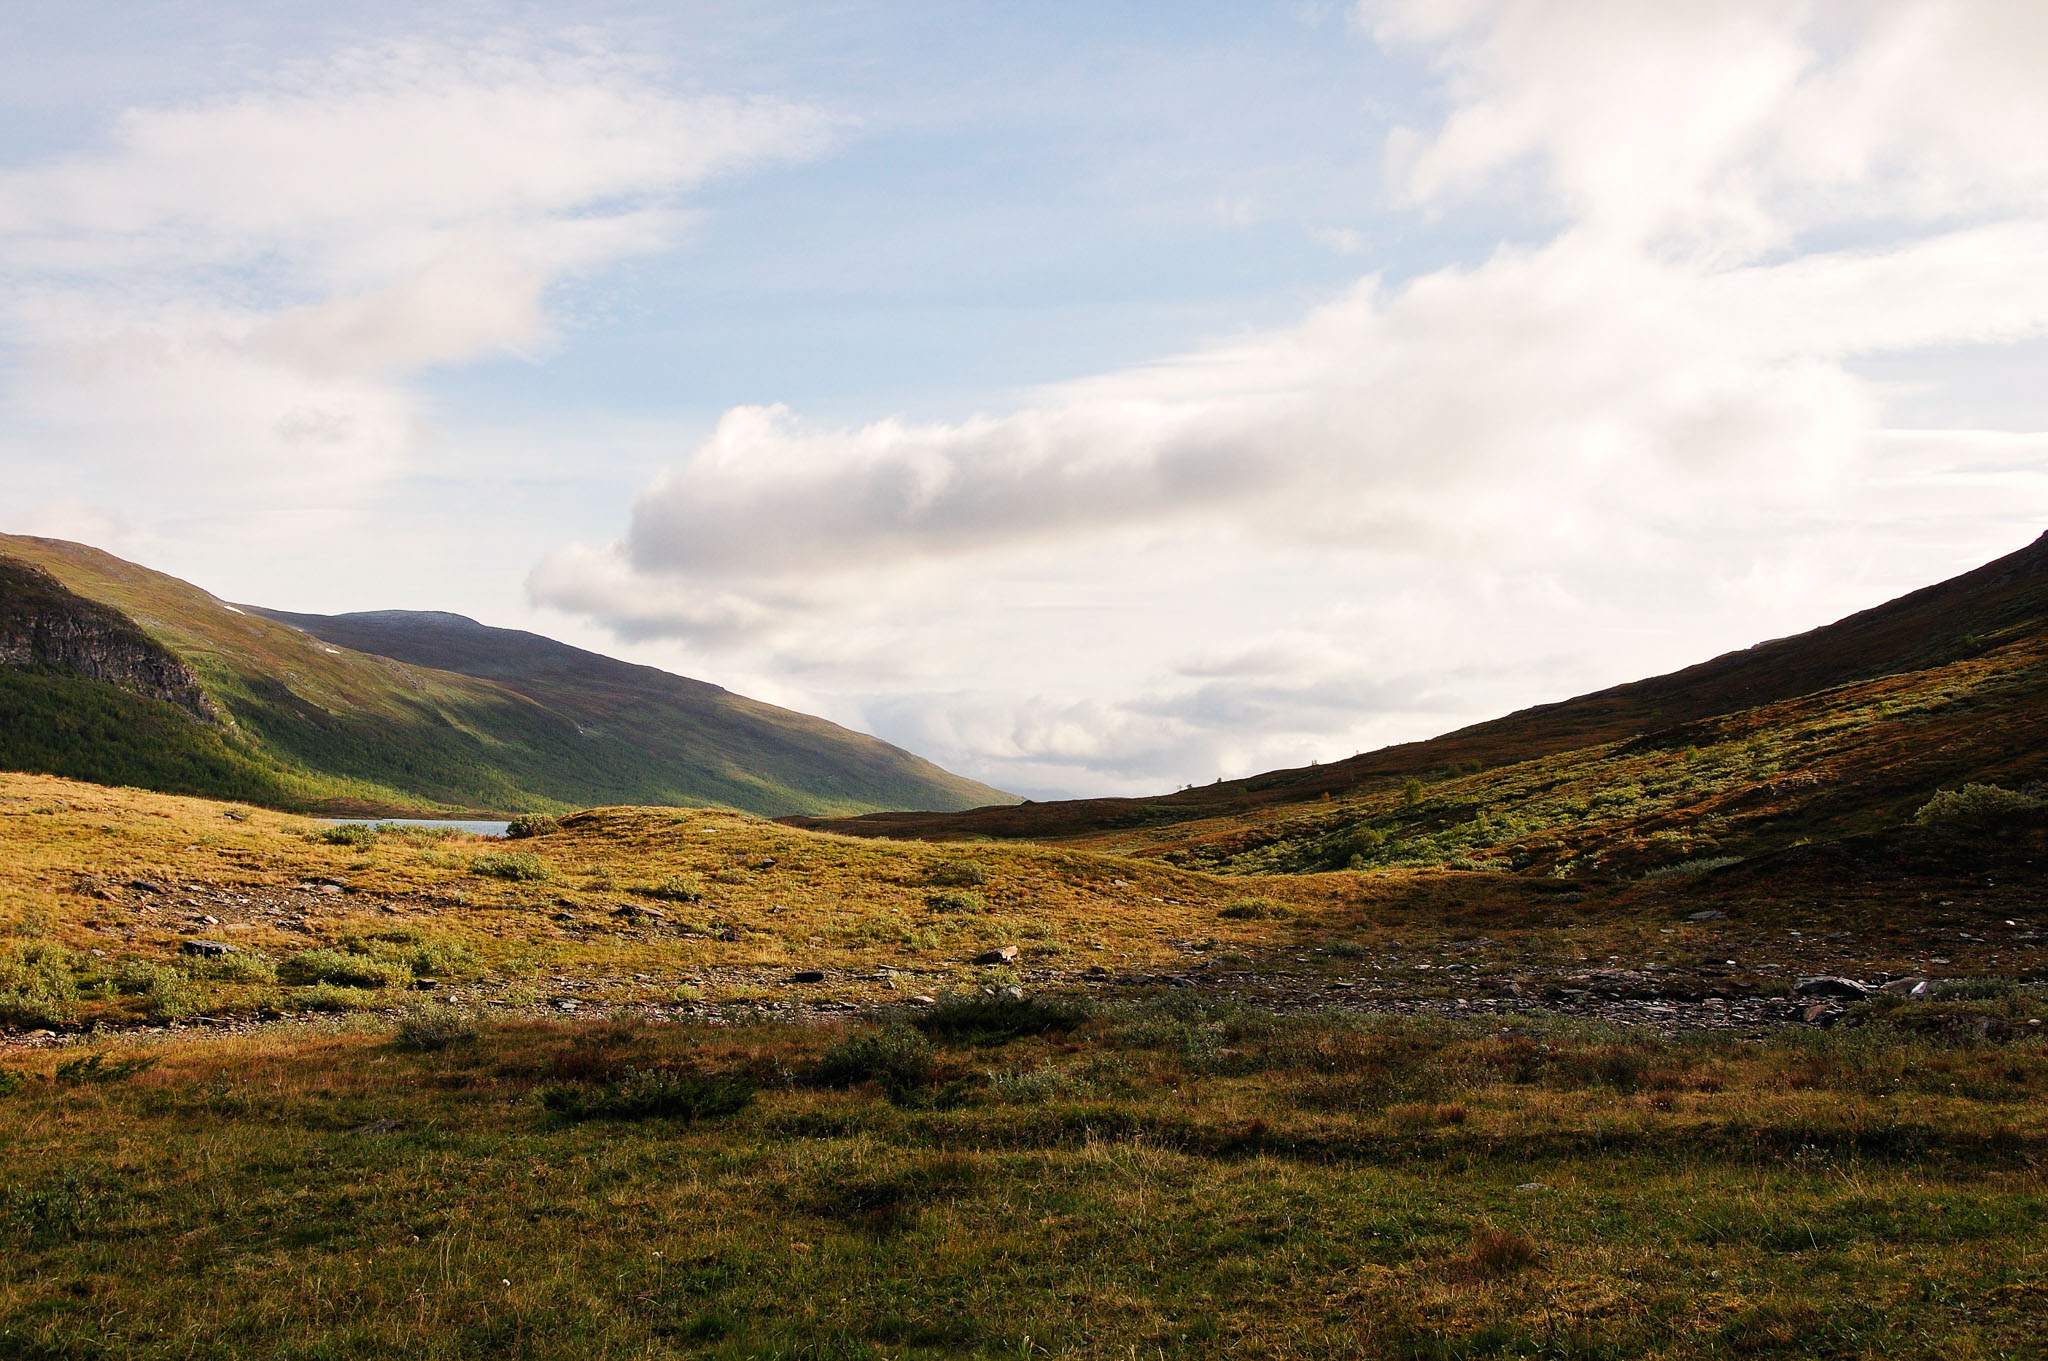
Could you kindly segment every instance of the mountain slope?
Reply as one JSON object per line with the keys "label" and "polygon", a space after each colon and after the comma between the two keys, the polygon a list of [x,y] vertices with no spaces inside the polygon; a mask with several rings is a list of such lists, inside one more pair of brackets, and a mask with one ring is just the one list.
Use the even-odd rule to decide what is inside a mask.
{"label": "mountain slope", "polygon": [[586,651],[532,633],[491,627],[445,612],[383,611],[324,616],[244,607],[336,645],[490,681],[574,720],[587,739],[616,742],[698,789],[716,792],[717,801],[747,807],[773,789],[797,792],[814,803],[958,809],[1009,801],[1001,792],[951,773],[895,747],[827,722],[739,696],[714,685]]}
{"label": "mountain slope", "polygon": [[[0,669],[0,763],[19,768],[331,811],[546,809],[605,803],[724,804],[756,812],[855,812],[887,807],[959,808],[999,795],[881,743],[810,718],[729,697],[752,725],[739,740],[720,732],[716,711],[664,708],[662,695],[651,691],[640,715],[650,725],[665,720],[677,735],[665,749],[649,751],[636,732],[589,731],[578,719],[503,684],[328,644],[299,629],[231,606],[196,587],[88,547],[55,540],[0,535],[0,558],[10,568],[0,590],[24,616],[68,615],[74,622],[17,630],[26,641]],[[113,637],[173,662],[195,680],[210,711],[189,709],[120,680],[97,677],[56,641],[68,629]],[[786,734],[781,764],[764,774],[745,764],[765,729]],[[693,763],[675,759],[685,747],[700,753]]]}
{"label": "mountain slope", "polygon": [[[1281,771],[1149,799],[1097,799],[987,809],[946,817],[895,814],[803,824],[865,835],[1020,837],[1115,848],[1222,868],[1308,869],[1485,858],[1515,869],[1589,863],[1640,866],[1894,824],[1942,785],[1992,779],[2015,785],[2048,778],[2048,534],[1977,570],[1802,635],[1769,642],[1672,673],[1327,765]],[[1627,819],[1598,817],[1602,810],[1629,810]]]}

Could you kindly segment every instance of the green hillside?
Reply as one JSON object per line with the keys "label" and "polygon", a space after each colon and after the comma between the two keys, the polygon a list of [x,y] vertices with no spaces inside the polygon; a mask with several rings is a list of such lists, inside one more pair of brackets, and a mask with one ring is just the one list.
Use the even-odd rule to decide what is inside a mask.
{"label": "green hillside", "polygon": [[1907,821],[1939,790],[1979,782],[2018,790],[2048,779],[2048,534],[2029,546],[1974,571],[1805,634],[1768,642],[1672,673],[1326,765],[1284,770],[1153,798],[1062,801],[944,815],[886,813],[847,819],[799,819],[806,825],[861,835],[1024,838],[1166,858],[1195,868],[1274,872],[1437,865],[1586,874],[1635,873],[1773,850],[1799,842],[1871,833]]}
{"label": "green hillside", "polygon": [[[0,763],[13,768],[325,811],[526,811],[616,803],[725,805],[759,813],[852,813],[885,808],[958,809],[1006,797],[888,745],[806,716],[724,695],[725,705],[676,702],[690,682],[648,670],[640,692],[620,677],[613,697],[633,721],[600,728],[506,684],[333,645],[289,625],[228,605],[197,587],[87,547],[56,540],[0,535],[0,599],[21,616],[0,674]],[[180,683],[194,684],[205,699],[196,709],[173,703]]]}
{"label": "green hillside", "polygon": [[[528,632],[496,628],[445,612],[383,611],[327,616],[244,607],[341,647],[496,683],[573,721],[585,742],[603,748],[618,769],[639,763],[662,788],[695,790],[694,798],[760,811],[782,811],[794,798],[813,805],[948,810],[1015,802],[1009,795],[947,772],[898,748],[827,722],[736,695],[715,685],[589,652]],[[617,801],[672,802],[622,792]]]}

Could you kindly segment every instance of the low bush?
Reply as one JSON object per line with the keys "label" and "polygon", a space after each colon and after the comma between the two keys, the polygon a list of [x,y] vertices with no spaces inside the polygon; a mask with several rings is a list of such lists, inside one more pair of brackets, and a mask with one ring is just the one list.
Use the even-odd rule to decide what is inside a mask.
{"label": "low bush", "polygon": [[966,888],[983,886],[987,881],[988,875],[986,867],[978,861],[964,859],[941,862],[928,871],[926,879],[929,884],[941,887]]}
{"label": "low bush", "polygon": [[540,857],[530,852],[510,852],[499,854],[487,854],[476,857],[471,863],[471,870],[477,874],[514,881],[534,882],[552,879],[552,871]]}
{"label": "low bush", "polygon": [[988,910],[985,895],[973,890],[948,890],[927,895],[925,902],[928,909],[942,913],[978,913]]}
{"label": "low bush", "polygon": [[1282,904],[1270,899],[1251,897],[1246,897],[1235,900],[1220,910],[1217,916],[1229,920],[1283,920],[1294,916],[1292,910]]}
{"label": "low bush", "polygon": [[1914,822],[1930,826],[1985,827],[2016,813],[2042,808],[2043,800],[2025,792],[2006,789],[1997,785],[1970,783],[1957,790],[1940,790],[1914,814]]}
{"label": "low bush", "polygon": [[735,1114],[753,1102],[757,1088],[749,1078],[729,1076],[699,1076],[663,1070],[634,1070],[600,1087],[555,1086],[543,1090],[538,1097],[546,1111],[567,1122],[598,1120],[636,1121],[654,1119],[695,1121]]}
{"label": "low bush", "polygon": [[1653,882],[1667,880],[1696,878],[1741,862],[1741,856],[1715,856],[1688,860],[1655,868],[1644,873],[1642,879]]}
{"label": "low bush", "polygon": [[402,963],[365,954],[353,954],[325,948],[315,948],[298,952],[281,962],[277,970],[280,981],[296,985],[330,984],[348,988],[375,989],[409,985],[413,979],[410,969]]}
{"label": "low bush", "polygon": [[505,833],[506,838],[521,839],[542,836],[559,831],[561,826],[560,819],[554,815],[530,813],[513,818],[509,823]]}
{"label": "low bush", "polygon": [[197,993],[186,976],[177,968],[153,961],[131,960],[120,964],[113,978],[114,986],[123,994],[142,998],[149,1017],[161,1020],[175,1020],[194,1014],[198,1008]]}
{"label": "low bush", "polygon": [[194,961],[188,968],[188,972],[217,981],[250,984],[267,984],[276,982],[276,966],[270,959],[251,951],[238,949],[214,958]]}
{"label": "low bush", "polygon": [[917,1030],[899,1022],[881,1028],[853,1033],[829,1047],[820,1058],[815,1077],[823,1085],[845,1087],[873,1081],[893,1098],[929,1081],[935,1072],[936,1056],[929,1039]]}
{"label": "low bush", "polygon": [[394,1042],[399,1048],[423,1052],[440,1051],[459,1044],[471,1043],[479,1038],[480,1031],[474,1016],[466,1011],[443,1003],[422,1003],[407,1008],[399,1020]]}
{"label": "low bush", "polygon": [[1093,1008],[1083,1000],[1029,996],[1017,998],[1001,994],[958,993],[942,997],[934,1005],[916,1014],[909,1023],[924,1034],[969,1041],[1002,1041],[1022,1036],[1073,1031],[1093,1016]]}
{"label": "low bush", "polygon": [[366,1010],[377,1005],[380,999],[378,993],[360,988],[322,983],[306,989],[297,996],[297,1003],[307,1009],[319,1012],[342,1013]]}
{"label": "low bush", "polygon": [[310,839],[318,843],[349,847],[364,851],[374,846],[378,839],[377,829],[371,825],[359,823],[347,823],[329,826],[310,834]]}
{"label": "low bush", "polygon": [[74,1014],[77,991],[68,951],[49,943],[16,944],[0,955],[0,1025],[18,1028],[52,1028],[68,1022]]}
{"label": "low bush", "polygon": [[652,887],[644,890],[647,895],[665,901],[692,903],[701,901],[704,895],[701,883],[692,877],[684,875],[671,875]]}

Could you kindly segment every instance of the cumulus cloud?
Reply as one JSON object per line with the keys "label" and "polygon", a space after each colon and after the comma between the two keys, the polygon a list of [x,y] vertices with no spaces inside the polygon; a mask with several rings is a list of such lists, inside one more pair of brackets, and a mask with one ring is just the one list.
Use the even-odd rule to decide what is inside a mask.
{"label": "cumulus cloud", "polygon": [[194,105],[127,110],[97,150],[0,172],[0,283],[18,362],[6,392],[23,461],[90,459],[117,486],[158,495],[239,498],[246,509],[286,498],[327,505],[360,497],[406,463],[424,417],[406,379],[431,366],[534,351],[548,342],[547,288],[568,273],[671,243],[688,220],[683,194],[712,175],[813,149],[829,129],[818,113],[792,104],[671,93],[634,64],[605,52],[506,42],[462,50],[411,43],[363,49],[283,71],[266,85]]}
{"label": "cumulus cloud", "polygon": [[[742,407],[641,495],[620,541],[551,554],[529,582],[535,600],[785,676],[835,657],[854,714],[994,779],[1100,788],[1418,734],[1587,683],[1611,682],[1845,611],[1993,546],[2048,504],[2026,461],[2039,451],[1958,432],[1887,432],[1885,389],[1857,367],[1868,356],[2022,341],[2048,333],[2048,155],[2029,131],[2048,123],[2048,18],[2027,4],[1641,6],[1618,0],[1419,0],[1360,9],[1374,40],[1433,69],[1449,106],[1436,126],[1394,131],[1387,166],[1403,212],[1494,213],[1505,243],[1488,259],[1391,283],[1371,277],[1293,326],[1044,390],[1016,411],[947,423],[897,418],[822,429],[779,407]],[[1204,676],[1202,659],[1269,646],[1286,637],[1296,656],[1282,675]]]}

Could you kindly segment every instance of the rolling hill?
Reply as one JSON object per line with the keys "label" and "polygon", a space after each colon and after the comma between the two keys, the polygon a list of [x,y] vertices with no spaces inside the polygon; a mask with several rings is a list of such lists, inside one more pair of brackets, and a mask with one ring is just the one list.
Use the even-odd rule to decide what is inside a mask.
{"label": "rolling hill", "polygon": [[[0,535],[0,765],[79,778],[330,812],[526,811],[607,803],[721,805],[759,813],[853,813],[886,808],[959,809],[1008,797],[870,737],[697,682],[449,616],[427,616],[433,625],[384,630],[403,658],[336,643],[82,544]],[[420,659],[426,651],[447,658],[447,668]]]}
{"label": "rolling hill", "polygon": [[1075,800],[934,815],[895,813],[793,822],[843,833],[936,839],[1017,838],[1118,850],[1206,868],[1280,871],[1437,864],[1574,873],[1654,870],[1897,826],[1940,789],[1978,781],[2018,787],[2048,779],[2048,534],[2027,547],[1973,571],[1813,631],[1722,656],[1692,667],[1327,765],[1284,770],[1152,798]]}

